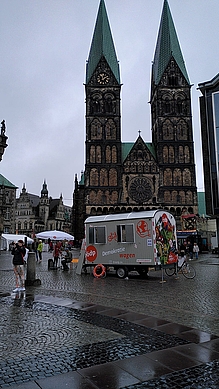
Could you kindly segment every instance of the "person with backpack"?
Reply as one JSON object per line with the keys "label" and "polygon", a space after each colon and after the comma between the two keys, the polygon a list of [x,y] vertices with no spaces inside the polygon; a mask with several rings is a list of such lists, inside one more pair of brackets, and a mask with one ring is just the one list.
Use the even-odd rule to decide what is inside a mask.
{"label": "person with backpack", "polygon": [[21,291],[25,291],[25,285],[24,266],[24,258],[26,251],[25,246],[24,248],[24,243],[22,240],[18,240],[18,241],[14,246],[12,249],[13,261],[14,271],[16,283],[16,288],[12,291],[15,293]]}

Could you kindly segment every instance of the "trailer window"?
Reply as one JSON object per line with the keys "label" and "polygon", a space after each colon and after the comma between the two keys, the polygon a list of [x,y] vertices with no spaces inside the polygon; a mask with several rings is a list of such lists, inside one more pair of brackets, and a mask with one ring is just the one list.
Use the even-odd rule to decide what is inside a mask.
{"label": "trailer window", "polygon": [[101,226],[103,227],[89,227],[89,243],[96,243],[105,244],[106,242],[106,235],[105,226]]}
{"label": "trailer window", "polygon": [[118,224],[117,229],[118,242],[128,242],[133,243],[134,241],[134,234],[133,225],[119,225]]}

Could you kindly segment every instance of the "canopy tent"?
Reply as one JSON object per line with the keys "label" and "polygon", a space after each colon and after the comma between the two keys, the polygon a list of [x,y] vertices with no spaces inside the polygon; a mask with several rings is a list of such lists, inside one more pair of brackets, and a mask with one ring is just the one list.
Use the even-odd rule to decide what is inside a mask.
{"label": "canopy tent", "polygon": [[49,239],[57,241],[60,240],[66,240],[71,241],[69,240],[74,240],[74,236],[71,235],[67,233],[62,231],[53,230],[51,231],[47,231],[41,232],[35,235],[39,239]]}
{"label": "canopy tent", "polygon": [[10,234],[6,234],[4,233],[0,236],[2,237],[1,242],[1,250],[9,250],[9,247],[10,243],[15,242],[17,242],[19,240],[23,240],[25,243],[25,237],[27,240],[27,244],[32,244],[34,240],[25,235]]}

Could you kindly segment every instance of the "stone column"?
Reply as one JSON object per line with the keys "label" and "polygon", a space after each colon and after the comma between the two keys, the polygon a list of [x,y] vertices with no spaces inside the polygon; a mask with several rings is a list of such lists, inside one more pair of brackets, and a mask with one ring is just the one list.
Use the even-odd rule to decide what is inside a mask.
{"label": "stone column", "polygon": [[38,279],[36,279],[36,262],[35,253],[33,252],[29,252],[28,254],[27,265],[26,278],[25,285],[27,286],[31,286],[41,285],[41,281]]}

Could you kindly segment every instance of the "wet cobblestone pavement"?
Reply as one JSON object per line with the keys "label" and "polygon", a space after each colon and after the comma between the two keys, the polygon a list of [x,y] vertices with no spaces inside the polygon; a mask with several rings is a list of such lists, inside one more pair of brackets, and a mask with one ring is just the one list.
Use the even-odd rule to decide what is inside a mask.
{"label": "wet cobblestone pavement", "polygon": [[41,281],[41,287],[28,287],[26,293],[10,294],[15,284],[10,253],[4,253],[0,258],[0,388],[23,389],[54,389],[58,388],[103,389],[181,388],[210,389],[219,388],[219,310],[218,293],[219,259],[210,255],[204,255],[194,262],[198,276],[193,280],[185,280],[182,276],[176,279],[165,277],[166,282],[162,284],[160,272],[152,272],[148,281],[134,275],[130,275],[128,280],[119,280],[114,275],[98,280],[89,275],[78,276],[75,272],[75,266],[68,272],[47,270],[48,253],[44,253],[44,262],[37,265],[37,276]]}

